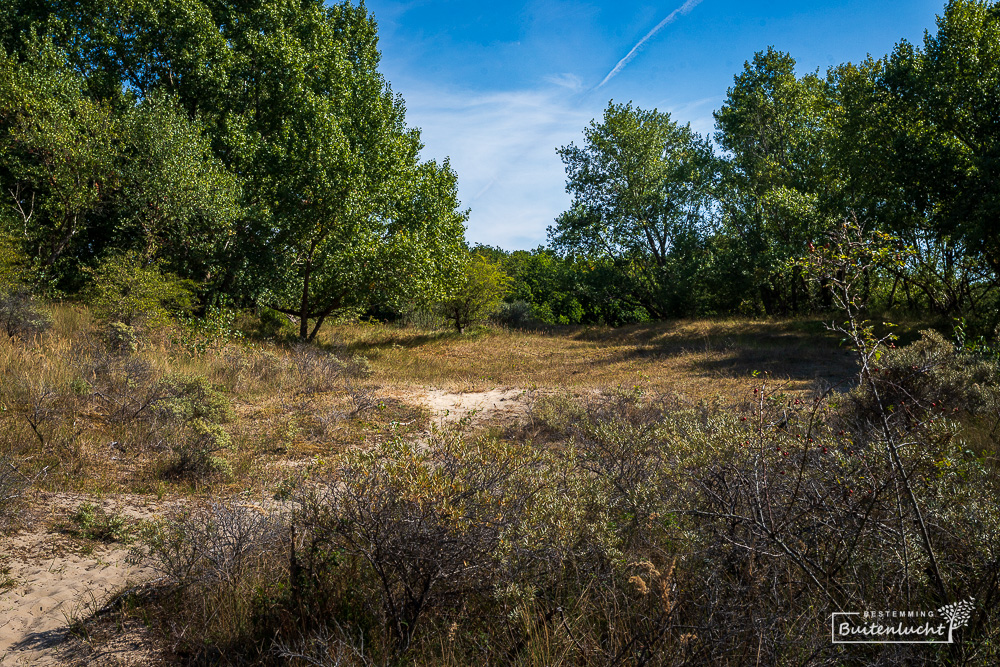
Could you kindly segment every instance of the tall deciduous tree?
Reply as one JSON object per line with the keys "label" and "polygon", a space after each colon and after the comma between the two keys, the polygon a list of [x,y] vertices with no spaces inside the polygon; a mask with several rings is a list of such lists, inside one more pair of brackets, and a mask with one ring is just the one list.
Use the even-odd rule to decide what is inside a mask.
{"label": "tall deciduous tree", "polygon": [[601,122],[593,121],[585,131],[585,145],[565,145],[559,151],[567,170],[567,191],[573,195],[572,207],[549,230],[550,239],[560,249],[614,259],[623,269],[631,272],[640,291],[642,304],[654,315],[663,317],[670,312],[669,292],[684,276],[680,269],[697,262],[704,249],[698,246],[710,216],[719,171],[710,144],[687,126],[672,121],[668,113],[610,103]]}
{"label": "tall deciduous tree", "polygon": [[[83,0],[73,3],[49,3],[42,0],[6,0],[0,12],[13,22],[0,32],[2,44],[18,44],[17,26],[43,34],[66,50],[73,68],[83,73],[89,97],[104,100],[126,117],[125,128],[148,143],[150,159],[129,162],[124,187],[134,190],[161,178],[182,186],[192,176],[218,191],[234,176],[240,194],[238,207],[223,201],[213,208],[193,193],[157,202],[128,198],[140,208],[121,206],[119,226],[148,229],[147,242],[170,253],[171,268],[202,280],[211,276],[214,290],[276,307],[299,317],[302,337],[313,337],[324,319],[333,313],[365,308],[373,299],[393,300],[423,289],[432,299],[455,270],[465,217],[458,209],[454,174],[447,164],[421,163],[419,133],[405,125],[405,107],[378,71],[377,29],[367,8],[347,1],[329,5],[319,0],[279,0],[267,3],[241,3],[228,0]],[[208,134],[212,153],[229,175],[210,160],[194,161],[205,143],[196,141],[171,164],[155,158],[180,146],[147,133],[151,119],[173,128],[178,117],[169,98]],[[216,243],[209,263],[202,231],[214,226]],[[192,169],[167,168],[184,163]]]}
{"label": "tall deciduous tree", "polygon": [[716,140],[729,155],[725,202],[729,257],[743,282],[759,290],[759,297],[768,313],[796,309],[806,286],[799,276],[784,277],[781,268],[789,259],[802,255],[808,242],[817,240],[839,212],[841,181],[831,159],[829,145],[838,108],[837,101],[826,80],[813,73],[797,78],[794,59],[790,55],[771,49],[757,53],[736,78],[721,109],[715,115],[718,129]]}
{"label": "tall deciduous tree", "polygon": [[[937,31],[927,33],[922,47],[902,40],[886,58],[837,68],[837,80],[846,113],[840,135],[844,163],[849,170],[851,187],[865,216],[900,236],[916,249],[919,261],[905,278],[924,294],[931,308],[946,313],[977,307],[979,291],[1000,279],[1000,84],[1000,3],[980,0],[951,0],[937,21]],[[973,259],[988,266],[993,276],[983,275]]]}

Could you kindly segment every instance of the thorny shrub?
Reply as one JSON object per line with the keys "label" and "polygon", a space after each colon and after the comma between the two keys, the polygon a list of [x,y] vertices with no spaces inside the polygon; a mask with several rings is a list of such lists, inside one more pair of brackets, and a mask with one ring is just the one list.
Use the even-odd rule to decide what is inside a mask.
{"label": "thorny shrub", "polygon": [[0,284],[0,329],[10,337],[16,337],[26,339],[48,330],[52,324],[52,317],[48,312],[41,308],[31,293],[26,287]]}
{"label": "thorny shrub", "polygon": [[[242,639],[257,632],[262,619],[268,620],[273,601],[287,594],[287,516],[278,508],[269,508],[237,498],[229,498],[180,511],[166,518],[143,523],[138,531],[138,540],[131,550],[130,561],[144,563],[158,573],[160,584],[172,592],[159,607],[160,615],[154,622],[170,628],[175,637],[175,653],[187,662],[218,664],[220,650],[231,637]],[[233,652],[241,653],[252,647],[238,645]]]}

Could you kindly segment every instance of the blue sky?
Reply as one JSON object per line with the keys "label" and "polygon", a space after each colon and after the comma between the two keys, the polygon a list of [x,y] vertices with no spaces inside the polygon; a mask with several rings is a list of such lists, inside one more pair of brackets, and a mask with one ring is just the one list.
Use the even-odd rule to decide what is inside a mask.
{"label": "blue sky", "polygon": [[801,2],[753,0],[673,0],[669,2],[542,0],[484,3],[459,0],[367,1],[378,23],[384,75],[407,102],[409,124],[422,129],[425,159],[450,157],[458,176],[462,205],[471,209],[467,239],[509,249],[531,248],[546,242],[546,228],[568,205],[563,167],[555,148],[580,139],[589,120],[600,117],[609,100],[669,111],[673,118],[706,135],[713,131],[712,111],[720,106],[734,77],[755,52],[771,46],[795,56],[801,73],[887,53],[902,37],[919,43],[945,5],[943,0],[821,0]]}

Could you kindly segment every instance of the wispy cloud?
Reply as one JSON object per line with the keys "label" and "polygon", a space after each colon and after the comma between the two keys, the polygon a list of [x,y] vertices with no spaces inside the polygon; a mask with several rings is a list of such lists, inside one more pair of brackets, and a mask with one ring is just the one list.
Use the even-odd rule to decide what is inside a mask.
{"label": "wispy cloud", "polygon": [[549,75],[542,78],[545,82],[576,92],[582,91],[584,87],[582,79],[578,76],[572,73],[561,73],[559,74]]}
{"label": "wispy cloud", "polygon": [[[543,89],[482,93],[428,86],[415,86],[405,91],[408,123],[421,128],[425,149],[422,157],[439,159],[448,156],[459,177],[459,194],[465,206],[472,209],[467,236],[470,240],[508,248],[530,248],[546,241],[546,228],[571,203],[565,189],[565,171],[555,148],[580,139],[583,129],[590,120],[600,114],[601,106],[582,105],[569,87],[553,81]],[[570,76],[560,80],[567,84],[573,80]]]}
{"label": "wispy cloud", "polygon": [[686,0],[683,5],[673,11],[635,44],[625,57],[621,59],[595,89],[601,88],[620,72],[626,66],[633,60],[638,51],[643,47],[643,45],[665,27],[675,21],[679,17],[687,14],[703,1],[701,0]]}

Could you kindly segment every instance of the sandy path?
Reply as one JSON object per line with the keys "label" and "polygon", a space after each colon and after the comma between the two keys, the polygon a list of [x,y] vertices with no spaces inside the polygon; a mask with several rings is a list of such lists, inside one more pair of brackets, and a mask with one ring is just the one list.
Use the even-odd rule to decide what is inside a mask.
{"label": "sandy path", "polygon": [[498,419],[503,421],[520,419],[528,410],[527,400],[528,392],[520,389],[497,389],[481,392],[458,393],[435,389],[427,389],[425,401],[431,411],[433,423],[439,425],[459,422],[464,419],[468,419],[472,425]]}
{"label": "sandy path", "polygon": [[[127,563],[128,549],[118,544],[87,543],[88,549],[81,549],[80,544],[62,534],[50,532],[53,520],[64,520],[84,502],[96,502],[108,512],[118,512],[137,520],[167,513],[179,505],[178,501],[159,502],[136,496],[119,496],[100,501],[84,495],[42,493],[33,505],[46,508],[33,518],[28,529],[13,536],[0,538],[0,566],[8,571],[0,579],[14,582],[12,586],[0,591],[0,665],[130,665],[143,662],[141,647],[132,647],[126,642],[113,642],[114,648],[96,653],[81,650],[80,641],[66,641],[72,620],[86,617],[102,607],[110,595],[133,583],[148,579],[152,573]],[[410,396],[429,406],[434,425],[456,424],[464,420],[474,426],[489,422],[521,419],[528,411],[532,395],[522,389],[504,389],[463,393],[427,388]]]}
{"label": "sandy path", "polygon": [[[91,498],[69,494],[44,494],[40,500],[48,513],[34,518],[29,529],[11,537],[0,538],[0,555],[4,556],[1,564],[7,571],[5,578],[14,584],[0,592],[0,665],[52,665],[81,664],[80,659],[69,655],[72,642],[65,642],[73,619],[86,617],[101,607],[109,595],[122,589],[129,582],[149,577],[149,573],[126,562],[128,549],[119,544],[92,543],[92,549],[83,549],[66,536],[50,532],[50,519],[56,516],[64,516]],[[112,501],[99,502],[108,511],[117,511],[136,519],[153,514],[149,501],[119,497]],[[95,664],[114,664],[119,661],[109,655]]]}

